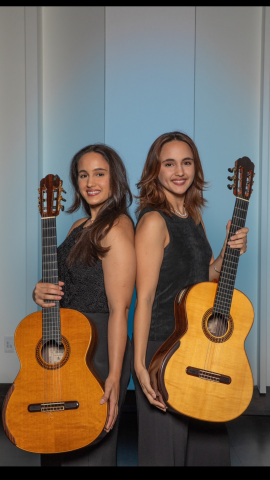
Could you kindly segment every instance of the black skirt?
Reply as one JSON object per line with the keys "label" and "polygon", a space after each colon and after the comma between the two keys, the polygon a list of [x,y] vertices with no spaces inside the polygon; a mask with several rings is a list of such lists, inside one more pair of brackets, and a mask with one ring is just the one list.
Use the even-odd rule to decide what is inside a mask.
{"label": "black skirt", "polygon": [[[122,371],[120,384],[119,407],[119,412],[118,417],[112,430],[99,442],[93,445],[75,451],[59,454],[55,454],[41,455],[41,466],[116,466],[117,462],[117,442],[118,432],[121,410],[124,403],[127,387],[130,379],[131,363],[131,344],[128,336]],[[98,331],[98,344],[94,359],[94,365],[98,373],[104,382],[108,376],[109,370],[108,343],[108,320],[109,314],[99,313],[83,313],[94,321]]]}
{"label": "black skirt", "polygon": [[[203,422],[180,415],[169,412],[163,412],[150,404],[147,399],[142,390],[134,372],[133,373],[135,386],[137,407],[139,435],[138,456],[138,460],[139,466],[230,466],[230,453],[229,442],[226,424],[222,423],[217,423]],[[148,369],[151,360],[158,349],[162,345],[163,341],[149,341],[148,344],[146,358],[146,365]]]}

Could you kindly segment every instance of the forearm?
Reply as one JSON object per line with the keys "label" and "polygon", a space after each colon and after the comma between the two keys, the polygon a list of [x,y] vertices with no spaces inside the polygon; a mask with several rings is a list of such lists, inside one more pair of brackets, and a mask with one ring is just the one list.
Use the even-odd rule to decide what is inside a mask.
{"label": "forearm", "polygon": [[133,334],[134,340],[134,366],[136,372],[141,367],[145,367],[145,360],[148,340],[150,328],[152,311],[152,301],[144,299],[140,300],[137,300],[134,319],[134,330]]}
{"label": "forearm", "polygon": [[122,369],[123,360],[125,352],[127,340],[127,329],[128,313],[128,309],[125,311],[114,311],[110,312],[108,327],[108,341],[109,363],[109,375],[120,381]]}
{"label": "forearm", "polygon": [[220,255],[215,259],[213,263],[210,264],[209,269],[209,281],[218,280],[219,278],[223,260],[222,252]]}

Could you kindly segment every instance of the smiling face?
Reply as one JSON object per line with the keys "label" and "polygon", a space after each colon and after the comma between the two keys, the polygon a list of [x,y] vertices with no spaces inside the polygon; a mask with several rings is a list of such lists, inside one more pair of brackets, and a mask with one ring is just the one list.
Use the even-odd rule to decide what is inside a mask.
{"label": "smiling face", "polygon": [[90,152],[81,157],[78,163],[78,185],[80,193],[88,204],[90,208],[100,209],[101,207],[111,195],[110,180],[110,168],[108,163],[101,154],[94,152]]}
{"label": "smiling face", "polygon": [[184,198],[186,192],[193,182],[195,174],[195,166],[193,153],[189,145],[181,141],[175,140],[164,144],[161,151],[160,156],[161,167],[158,177],[160,182],[169,201],[172,201],[175,196]]}

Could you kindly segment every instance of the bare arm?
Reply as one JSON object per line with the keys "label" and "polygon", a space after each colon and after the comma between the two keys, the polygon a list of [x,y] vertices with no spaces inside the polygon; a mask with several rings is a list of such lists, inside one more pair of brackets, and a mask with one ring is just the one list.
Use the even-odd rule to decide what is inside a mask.
{"label": "bare arm", "polygon": [[137,300],[134,321],[134,337],[135,359],[134,363],[136,374],[143,391],[150,403],[165,411],[167,409],[159,396],[159,392],[151,386],[149,375],[145,363],[145,358],[150,327],[153,304],[162,262],[164,254],[164,248],[169,242],[169,236],[165,222],[158,212],[151,212],[144,215],[138,225],[135,240],[135,245],[137,260],[137,275],[136,282]]}
{"label": "bare arm", "polygon": [[132,223],[126,216],[122,216],[104,239],[103,246],[110,246],[110,250],[104,258],[102,262],[104,275],[105,287],[109,308],[108,339],[109,361],[109,374],[105,384],[105,393],[101,400],[101,403],[108,401],[109,409],[108,419],[105,428],[107,432],[113,427],[118,413],[118,407],[119,389],[122,366],[127,340],[127,325],[129,308],[131,303],[135,283],[136,265],[134,242],[134,231]]}

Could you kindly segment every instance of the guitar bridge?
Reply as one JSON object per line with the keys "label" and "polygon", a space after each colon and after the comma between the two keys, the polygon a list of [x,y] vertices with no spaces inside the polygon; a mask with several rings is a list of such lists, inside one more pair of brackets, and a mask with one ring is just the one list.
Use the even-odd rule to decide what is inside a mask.
{"label": "guitar bridge", "polygon": [[185,372],[189,375],[194,376],[201,379],[214,382],[216,383],[220,383],[228,385],[231,383],[231,377],[214,372],[196,368],[194,367],[187,367]]}
{"label": "guitar bridge", "polygon": [[61,411],[70,410],[74,410],[79,408],[79,402],[75,401],[71,401],[67,402],[53,402],[37,404],[32,404],[28,406],[28,411],[31,413],[35,413],[40,412],[47,413]]}

